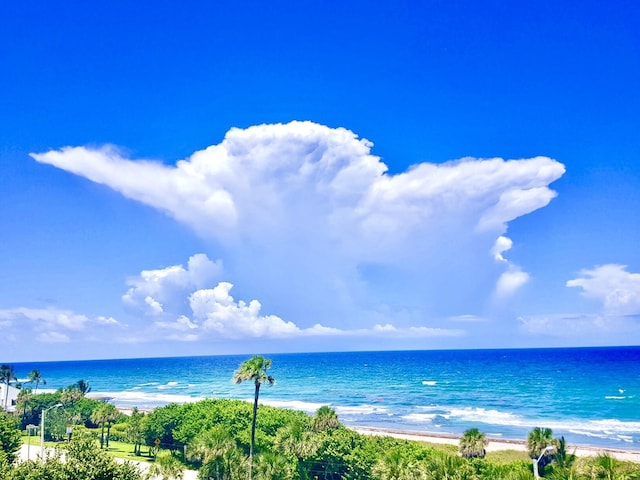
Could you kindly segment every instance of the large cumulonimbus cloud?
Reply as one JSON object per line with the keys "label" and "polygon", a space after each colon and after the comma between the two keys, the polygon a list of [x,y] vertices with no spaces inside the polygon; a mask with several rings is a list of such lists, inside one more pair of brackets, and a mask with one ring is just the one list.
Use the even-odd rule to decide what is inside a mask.
{"label": "large cumulonimbus cloud", "polygon": [[[225,247],[219,255],[232,269],[233,282],[271,311],[305,329],[320,323],[331,326],[339,321],[347,328],[387,323],[387,316],[408,325],[430,325],[426,319],[453,315],[476,314],[488,298],[505,298],[526,283],[529,275],[504,257],[512,242],[504,236],[508,222],[546,206],[556,194],[548,186],[564,174],[564,165],[546,157],[513,160],[466,158],[441,164],[420,163],[399,174],[387,174],[387,166],[371,152],[372,144],[343,128],[328,128],[308,121],[229,130],[223,141],[174,164],[124,158],[114,147],[95,148],[73,147],[31,155],[33,158],[105,185],[129,198],[160,210]],[[163,306],[148,300],[146,306],[159,312]],[[131,299],[144,293],[132,284]]]}

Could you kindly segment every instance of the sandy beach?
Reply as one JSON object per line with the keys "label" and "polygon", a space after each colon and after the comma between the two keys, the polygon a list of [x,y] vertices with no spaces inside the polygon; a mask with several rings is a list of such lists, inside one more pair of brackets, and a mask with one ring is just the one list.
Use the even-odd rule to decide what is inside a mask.
{"label": "sandy beach", "polygon": [[[440,444],[459,445],[459,437],[448,435],[423,434],[419,433],[377,428],[355,426],[350,428],[358,433],[366,435],[389,436],[396,438],[436,444]],[[591,456],[595,456],[601,453],[608,453],[613,457],[620,460],[640,463],[640,450],[606,448],[586,446],[576,446],[568,445],[568,451],[580,457]],[[525,441],[501,439],[490,439],[486,449],[488,452],[506,450],[526,451],[527,449]]]}

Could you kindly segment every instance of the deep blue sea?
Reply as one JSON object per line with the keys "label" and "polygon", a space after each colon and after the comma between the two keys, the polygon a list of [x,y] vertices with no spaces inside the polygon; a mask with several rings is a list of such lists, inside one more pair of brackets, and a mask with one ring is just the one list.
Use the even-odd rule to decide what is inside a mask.
{"label": "deep blue sea", "polygon": [[[633,449],[640,449],[640,347],[608,348],[363,352],[287,354],[266,355],[274,361],[271,372],[278,382],[261,390],[261,403],[313,412],[322,405],[331,405],[345,424],[442,434],[460,434],[468,428],[477,427],[491,438],[524,439],[534,426],[551,427],[556,436],[563,435],[570,443]],[[34,368],[39,369],[47,382],[45,389],[49,390],[67,386],[81,379],[89,381],[93,393],[111,397],[114,404],[121,407],[151,408],[173,402],[188,402],[210,397],[252,400],[253,384],[234,384],[231,380],[234,370],[250,355],[32,363],[13,364],[19,378],[24,378]]]}

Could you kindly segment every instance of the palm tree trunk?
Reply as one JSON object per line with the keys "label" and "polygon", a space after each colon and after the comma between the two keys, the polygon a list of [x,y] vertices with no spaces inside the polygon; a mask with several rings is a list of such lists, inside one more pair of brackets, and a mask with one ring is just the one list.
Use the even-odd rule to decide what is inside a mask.
{"label": "palm tree trunk", "polygon": [[253,458],[255,446],[255,434],[257,415],[259,392],[261,383],[257,379],[255,382],[255,390],[253,411],[252,426],[251,434],[250,455],[250,463],[249,467],[250,469],[249,476],[250,480],[252,480],[253,462]]}

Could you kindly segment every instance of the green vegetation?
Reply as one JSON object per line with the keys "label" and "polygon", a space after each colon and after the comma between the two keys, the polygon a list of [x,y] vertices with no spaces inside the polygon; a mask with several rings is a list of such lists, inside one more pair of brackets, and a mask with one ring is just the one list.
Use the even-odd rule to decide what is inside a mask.
{"label": "green vegetation", "polygon": [[476,428],[471,428],[473,429],[466,430],[460,440],[459,450],[461,455],[466,458],[484,458],[486,454],[485,448],[488,442],[486,439],[485,434],[481,432]]}
{"label": "green vegetation", "polygon": [[18,420],[13,416],[3,411],[0,411],[0,451],[3,454],[0,460],[0,465],[3,462],[11,464],[16,460],[16,456],[21,444],[21,435],[18,429]]}
{"label": "green vegetation", "polygon": [[111,456],[97,447],[97,442],[93,436],[85,432],[80,432],[69,442],[64,444],[64,459],[62,449],[58,449],[51,455],[47,457],[45,462],[35,461],[28,461],[15,465],[6,472],[5,479],[11,480],[142,480],[142,476],[137,466],[129,462],[119,463]]}
{"label": "green vegetation", "polygon": [[[149,474],[165,479],[181,479],[185,468],[197,469],[201,480],[470,480],[496,479],[517,480],[534,478],[532,460],[539,460],[539,473],[552,480],[623,479],[640,478],[640,465],[617,460],[607,455],[590,458],[576,458],[567,448],[564,438],[555,439],[550,429],[534,428],[527,437],[528,452],[504,451],[485,454],[486,436],[477,429],[466,430],[458,445],[435,445],[386,437],[362,435],[341,425],[335,411],[325,405],[312,416],[296,411],[261,405],[259,417],[257,401],[261,384],[275,382],[266,372],[272,362],[261,357],[252,357],[235,372],[234,378],[237,382],[252,381],[254,385],[254,403],[225,399],[211,399],[181,405],[170,404],[146,414],[134,409],[129,416],[119,412],[109,403],[84,397],[89,383],[82,381],[56,392],[34,395],[29,388],[18,398],[18,407],[14,415],[0,412],[0,480],[78,480],[83,479],[142,480],[143,476],[133,464],[117,464],[112,457],[149,462]],[[14,463],[22,439],[39,445],[39,437],[22,436],[26,425],[39,425],[41,411],[62,402],[63,407],[51,409],[46,416],[46,439],[55,441],[55,453],[42,462]],[[71,441],[66,434],[68,424],[75,425]]]}
{"label": "green vegetation", "polygon": [[46,381],[42,376],[42,375],[39,370],[35,369],[29,373],[28,378],[29,383],[35,383],[34,393],[37,393],[37,390],[40,383],[45,384],[46,386]]}

